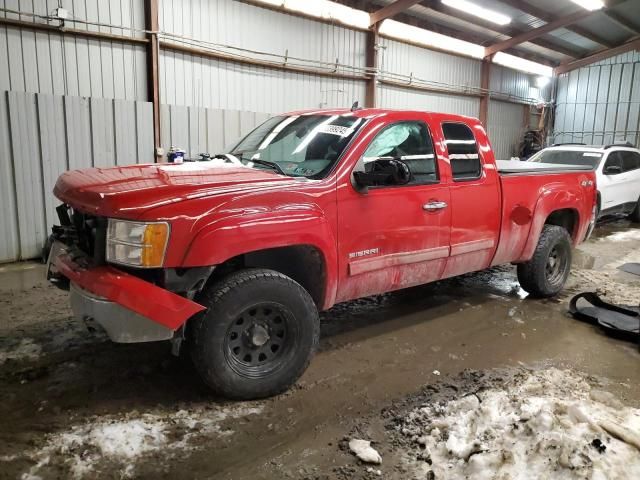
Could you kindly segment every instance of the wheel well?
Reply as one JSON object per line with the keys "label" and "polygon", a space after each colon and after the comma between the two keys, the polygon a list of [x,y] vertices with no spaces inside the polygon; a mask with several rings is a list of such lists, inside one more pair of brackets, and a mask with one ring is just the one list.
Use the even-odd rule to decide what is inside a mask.
{"label": "wheel well", "polygon": [[578,223],[578,211],[571,209],[562,209],[553,212],[549,215],[544,224],[560,226],[566,229],[573,239],[575,238],[576,230]]}
{"label": "wheel well", "polygon": [[247,267],[272,269],[290,277],[308,291],[318,308],[324,303],[326,279],[326,271],[324,257],[318,249],[309,245],[290,246],[266,249],[247,253],[232,258],[217,266],[209,279],[209,283],[214,282],[230,273]]}

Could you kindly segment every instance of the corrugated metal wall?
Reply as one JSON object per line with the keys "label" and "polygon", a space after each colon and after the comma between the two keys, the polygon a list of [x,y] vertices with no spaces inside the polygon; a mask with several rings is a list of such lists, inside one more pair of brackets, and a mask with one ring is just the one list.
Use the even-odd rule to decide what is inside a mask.
{"label": "corrugated metal wall", "polygon": [[[219,50],[225,45],[278,55],[330,63],[337,63],[359,67],[365,67],[365,33],[342,27],[282,13],[232,0],[205,1],[160,0],[160,28],[166,32],[195,39]],[[314,108],[326,106],[350,106],[354,100],[364,101],[365,81],[337,79],[275,70],[259,66],[250,66],[169,51],[161,51],[161,102],[169,104],[273,113],[303,108]],[[169,37],[165,41],[180,41]],[[250,58],[257,55],[244,52]]]}
{"label": "corrugated metal wall", "polygon": [[640,147],[640,52],[630,52],[581,69],[575,70],[559,77],[558,82],[556,116],[552,138],[552,142],[584,142],[590,144],[604,144],[627,140]]}
{"label": "corrugated metal wall", "polygon": [[507,96],[511,96],[522,99],[528,99],[548,101],[551,99],[551,93],[552,87],[551,82],[543,88],[537,88],[534,83],[536,77],[523,72],[512,70],[495,64],[491,66],[490,83],[489,89],[494,92],[499,92]]}
{"label": "corrugated metal wall", "polygon": [[[480,88],[480,62],[472,59],[449,55],[388,39],[381,38],[380,69],[386,71],[420,79],[431,82],[433,86],[455,85],[462,87]],[[477,117],[479,113],[479,99],[474,97],[427,92],[423,92],[386,85],[378,87],[380,106],[386,108],[405,108],[446,112]]]}
{"label": "corrugated metal wall", "polygon": [[57,202],[51,192],[57,178],[64,171],[77,168],[114,166],[148,162],[153,160],[152,103],[121,100],[113,100],[15,92],[0,92],[0,144],[4,146],[0,164],[0,197],[3,205],[0,223],[0,262],[38,256],[48,231],[57,219],[54,209]]}
{"label": "corrugated metal wall", "polygon": [[161,84],[161,103],[274,113],[299,109],[340,106],[348,107],[356,100],[364,101],[365,95],[365,81],[330,78],[280,71],[258,66],[239,65],[235,63],[174,52],[163,51],[160,58]]}
{"label": "corrugated metal wall", "polygon": [[[144,45],[136,46],[102,40],[92,40],[45,32],[35,32],[28,29],[0,26],[0,83],[0,91],[4,90],[136,100],[147,100],[146,61]],[[73,19],[119,25],[135,29],[144,28],[144,9],[142,0],[120,0],[116,1],[94,0],[79,1],[61,0],[61,5],[69,11]],[[49,15],[58,5],[58,0],[0,0],[1,8],[40,15]],[[66,21],[66,27],[131,36],[141,36],[126,29],[94,26],[74,21]],[[29,22],[48,23],[44,20],[27,15],[0,12],[0,16]]]}
{"label": "corrugated metal wall", "polygon": [[387,71],[415,77],[430,81],[478,88],[480,87],[480,62],[474,59],[440,53],[386,38],[381,38],[380,63],[380,69]]}
{"label": "corrugated metal wall", "polygon": [[423,92],[390,86],[383,86],[379,88],[379,103],[382,108],[410,109],[452,113],[457,114],[478,117],[479,113],[479,98],[427,92]]}
{"label": "corrugated metal wall", "polygon": [[515,155],[518,144],[522,139],[525,128],[525,107],[528,112],[528,107],[521,105],[494,100],[489,103],[488,120],[487,128],[496,159],[506,160]]}
{"label": "corrugated metal wall", "polygon": [[162,144],[166,151],[171,146],[178,146],[186,151],[189,158],[197,158],[199,153],[209,153],[213,154],[225,152],[227,147],[231,147],[244,135],[269,118],[269,114],[243,111],[169,105],[163,105],[161,109],[161,120]]}

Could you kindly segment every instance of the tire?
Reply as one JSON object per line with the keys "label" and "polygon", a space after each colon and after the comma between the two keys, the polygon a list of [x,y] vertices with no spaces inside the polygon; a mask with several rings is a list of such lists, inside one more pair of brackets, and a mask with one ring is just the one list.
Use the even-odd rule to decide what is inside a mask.
{"label": "tire", "polygon": [[526,263],[518,264],[517,269],[518,279],[523,289],[530,293],[533,297],[542,298],[553,297],[562,290],[570,273],[572,257],[571,241],[569,234],[565,228],[552,225],[545,225],[541,234],[532,259]]}
{"label": "tire", "polygon": [[204,313],[194,319],[189,327],[190,350],[194,365],[204,382],[217,393],[230,399],[245,400],[269,397],[287,390],[304,372],[317,348],[319,337],[319,318],[317,309],[309,293],[294,280],[276,271],[264,269],[246,269],[231,274],[201,293],[197,300],[208,308]]}
{"label": "tire", "polygon": [[629,216],[629,218],[632,222],[636,223],[640,223],[640,199],[639,199],[634,210],[633,211]]}

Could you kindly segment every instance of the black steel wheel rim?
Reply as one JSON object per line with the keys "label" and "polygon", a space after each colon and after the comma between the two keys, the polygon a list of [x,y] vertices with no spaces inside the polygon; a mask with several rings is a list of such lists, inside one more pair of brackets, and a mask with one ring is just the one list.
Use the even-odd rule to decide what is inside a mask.
{"label": "black steel wheel rim", "polygon": [[556,246],[552,248],[549,254],[545,268],[546,277],[549,283],[556,284],[562,280],[566,272],[568,265],[568,256],[564,248]]}
{"label": "black steel wheel rim", "polygon": [[273,303],[261,303],[245,309],[233,319],[226,333],[224,344],[224,352],[228,365],[238,374],[244,377],[257,379],[266,377],[283,367],[289,359],[295,342],[296,329],[291,312],[281,304]]}

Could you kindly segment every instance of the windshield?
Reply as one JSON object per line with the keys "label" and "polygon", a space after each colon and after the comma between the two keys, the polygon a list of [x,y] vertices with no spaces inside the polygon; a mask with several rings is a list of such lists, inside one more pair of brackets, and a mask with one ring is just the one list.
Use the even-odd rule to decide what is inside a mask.
{"label": "windshield", "polygon": [[302,176],[310,178],[322,178],[338,160],[348,144],[362,125],[366,119],[356,117],[351,114],[338,115],[304,114],[303,115],[279,116],[271,118],[251,132],[234,147],[230,153],[248,166],[256,168],[271,169],[290,176]]}
{"label": "windshield", "polygon": [[528,161],[542,163],[557,164],[581,166],[588,166],[595,169],[598,165],[602,157],[602,153],[596,152],[587,152],[576,150],[551,150],[547,149],[539,152],[530,158]]}

